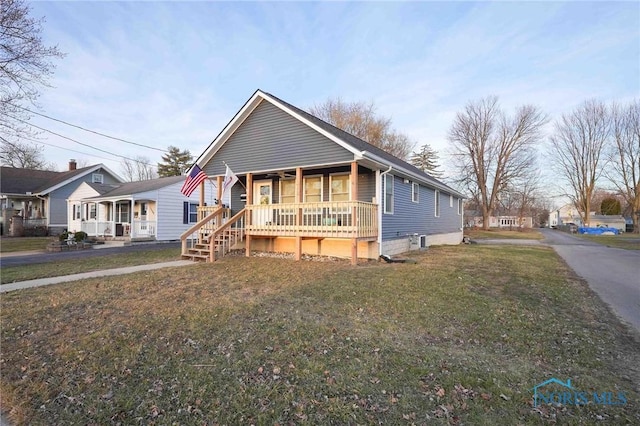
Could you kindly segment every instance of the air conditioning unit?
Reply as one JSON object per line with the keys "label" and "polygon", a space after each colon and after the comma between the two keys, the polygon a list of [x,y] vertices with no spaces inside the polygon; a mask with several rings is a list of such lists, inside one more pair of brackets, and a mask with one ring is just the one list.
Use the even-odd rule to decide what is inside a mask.
{"label": "air conditioning unit", "polygon": [[420,235],[419,238],[420,247],[421,249],[428,248],[427,243],[427,236],[425,235]]}

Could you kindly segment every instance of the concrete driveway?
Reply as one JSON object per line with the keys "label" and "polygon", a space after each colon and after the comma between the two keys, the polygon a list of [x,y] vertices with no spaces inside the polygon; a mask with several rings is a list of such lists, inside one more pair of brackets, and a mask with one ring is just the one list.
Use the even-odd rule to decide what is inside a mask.
{"label": "concrete driveway", "polygon": [[591,288],[607,303],[620,318],[640,332],[640,250],[628,250],[608,247],[570,235],[564,232],[550,229],[540,229],[545,238],[542,242],[551,246],[577,274],[586,280]]}

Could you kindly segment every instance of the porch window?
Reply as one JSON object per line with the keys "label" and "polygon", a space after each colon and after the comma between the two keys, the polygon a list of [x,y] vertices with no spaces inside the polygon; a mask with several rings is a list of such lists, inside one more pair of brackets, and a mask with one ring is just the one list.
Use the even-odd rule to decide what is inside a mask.
{"label": "porch window", "polygon": [[96,219],[96,214],[97,210],[96,205],[97,204],[93,203],[89,205],[89,219]]}
{"label": "porch window", "polygon": [[419,184],[417,183],[412,183],[412,202],[417,203],[419,202]]}
{"label": "porch window", "polygon": [[350,175],[346,174],[331,174],[330,177],[330,201],[349,201],[350,197]]}
{"label": "porch window", "polygon": [[295,193],[295,180],[291,179],[287,179],[283,180],[280,180],[280,203],[295,203],[296,194]]}
{"label": "porch window", "polygon": [[147,218],[147,204],[146,202],[142,202],[141,204],[140,202],[140,210],[141,220],[146,220]]}
{"label": "porch window", "polygon": [[384,214],[393,214],[394,206],[394,176],[387,173],[384,177]]}
{"label": "porch window", "polygon": [[321,202],[323,198],[323,176],[309,176],[304,178],[304,202]]}
{"label": "porch window", "polygon": [[120,223],[127,223],[130,221],[129,210],[129,203],[118,203],[120,204],[116,204],[116,221]]}
{"label": "porch window", "polygon": [[440,215],[440,192],[437,190],[435,190],[435,217],[439,217]]}
{"label": "porch window", "polygon": [[102,184],[104,182],[103,175],[104,174],[94,173],[92,175],[92,183],[98,183]]}
{"label": "porch window", "polygon": [[74,220],[80,220],[81,216],[81,206],[78,204],[74,204],[73,207],[73,216]]}

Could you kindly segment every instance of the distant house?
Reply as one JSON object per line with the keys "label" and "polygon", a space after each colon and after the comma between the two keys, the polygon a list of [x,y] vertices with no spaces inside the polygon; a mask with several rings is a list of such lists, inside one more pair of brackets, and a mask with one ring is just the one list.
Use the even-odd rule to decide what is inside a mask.
{"label": "distant house", "polygon": [[84,182],[93,183],[110,184],[121,183],[123,179],[102,164],[81,168],[77,168],[76,160],[71,160],[67,171],[61,172],[36,170],[19,168],[1,167],[0,172],[0,204],[2,231],[4,235],[22,236],[26,234],[31,235],[37,230],[45,234],[59,234],[67,228],[67,197]]}
{"label": "distant house", "polygon": [[[230,190],[230,218],[219,229],[203,232],[204,222],[192,228],[184,236],[183,253],[185,257],[213,259],[209,242],[215,241],[214,249],[221,253],[231,247],[243,248],[248,256],[254,251],[290,252],[298,259],[304,254],[350,257],[353,263],[358,258],[376,258],[382,254],[392,255],[434,244],[458,244],[462,241],[463,194],[406,162],[270,94],[257,90],[195,162],[221,189],[227,165],[240,179]],[[213,220],[218,214],[215,207],[201,207],[204,215]],[[199,234],[197,247],[189,248],[185,241],[195,234]]]}
{"label": "distant house", "polygon": [[[184,175],[143,181],[114,184],[83,183],[67,198],[69,231],[84,231],[90,236],[112,239],[136,241],[156,241],[179,240],[181,234],[198,221],[197,210],[199,203],[199,195],[196,191],[189,197],[184,196],[180,191],[185,179]],[[213,204],[212,196],[216,188],[209,185],[205,187],[204,202]]]}
{"label": "distant house", "polygon": [[[489,216],[489,228],[533,228],[533,218],[530,216],[524,216],[521,218],[517,216]],[[467,226],[476,227],[483,227],[483,216],[474,216],[467,220]]]}
{"label": "distant house", "polygon": [[618,229],[618,231],[622,233],[626,231],[626,221],[624,217],[620,215],[594,215],[596,214],[590,216],[589,227],[598,227],[613,228]]}
{"label": "distant house", "polygon": [[[573,224],[579,227],[586,226],[581,218],[579,210],[571,203],[569,203],[554,211],[550,212],[550,226],[560,226]],[[589,216],[588,227],[610,227],[618,229],[621,232],[625,232],[626,226],[626,222],[624,217],[619,215],[598,215],[592,211]]]}

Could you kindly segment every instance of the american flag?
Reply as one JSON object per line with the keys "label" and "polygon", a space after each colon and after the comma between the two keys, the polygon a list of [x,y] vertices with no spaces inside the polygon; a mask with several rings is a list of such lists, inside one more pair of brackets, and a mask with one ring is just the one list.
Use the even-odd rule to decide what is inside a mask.
{"label": "american flag", "polygon": [[181,189],[181,193],[188,197],[192,194],[193,191],[197,188],[199,184],[207,179],[207,176],[201,169],[198,165],[194,165],[190,173],[187,177]]}

